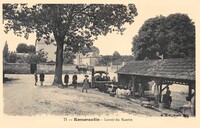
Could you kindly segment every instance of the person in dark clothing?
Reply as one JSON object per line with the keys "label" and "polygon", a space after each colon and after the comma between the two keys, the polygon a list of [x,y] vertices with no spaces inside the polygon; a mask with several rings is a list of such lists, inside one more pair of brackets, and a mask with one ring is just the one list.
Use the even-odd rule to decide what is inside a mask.
{"label": "person in dark clothing", "polygon": [[43,83],[45,76],[43,72],[43,70],[41,74],[40,72],[40,78],[41,86],[43,86]]}
{"label": "person in dark clothing", "polygon": [[169,87],[167,87],[166,95],[167,95],[169,102],[169,106],[171,106],[172,99],[171,94],[171,90],[170,92]]}
{"label": "person in dark clothing", "polygon": [[69,81],[69,75],[67,73],[64,77],[64,82],[67,88]]}
{"label": "person in dark clothing", "polygon": [[83,82],[82,93],[85,89],[87,94],[87,90],[89,87],[89,82],[88,77],[90,76],[86,75],[85,74],[85,78]]}
{"label": "person in dark clothing", "polygon": [[75,87],[73,88],[77,88],[77,79],[78,79],[76,74],[74,74],[72,78],[72,85]]}
{"label": "person in dark clothing", "polygon": [[165,88],[168,89],[166,91],[166,95],[169,96],[170,96],[171,92],[169,89],[169,87]]}
{"label": "person in dark clothing", "polygon": [[34,76],[35,82],[35,86],[37,86],[38,77],[37,74],[37,70],[35,70]]}
{"label": "person in dark clothing", "polygon": [[144,95],[144,86],[140,83],[138,84],[139,88],[139,94],[142,98]]}
{"label": "person in dark clothing", "polygon": [[171,94],[171,90],[170,92],[169,88],[168,86],[166,92],[163,96],[163,107],[166,108],[170,108],[172,100]]}

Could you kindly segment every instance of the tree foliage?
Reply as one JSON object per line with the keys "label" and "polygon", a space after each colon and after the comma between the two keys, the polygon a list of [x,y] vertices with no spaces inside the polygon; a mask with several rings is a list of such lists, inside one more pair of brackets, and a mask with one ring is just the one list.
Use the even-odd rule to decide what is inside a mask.
{"label": "tree foliage", "polygon": [[112,58],[112,63],[117,65],[121,64],[121,56],[119,52],[118,51],[114,51]]}
{"label": "tree foliage", "polygon": [[110,55],[105,55],[101,57],[98,61],[98,65],[103,66],[105,66],[110,65],[110,64],[112,60],[112,56]]}
{"label": "tree foliage", "polygon": [[190,18],[186,15],[177,13],[178,14],[172,14],[166,17],[162,16],[158,16],[154,18],[151,18],[145,21],[145,22],[140,29],[138,33],[133,39],[133,46],[132,51],[134,55],[136,60],[142,60],[146,58],[151,59],[156,59],[159,57],[156,55],[157,51],[160,55],[163,55],[165,59],[170,58],[194,57],[195,55],[195,28],[194,24]]}
{"label": "tree foliage", "polygon": [[98,56],[100,53],[99,47],[98,49],[96,46],[92,46],[91,49],[91,53],[92,51],[94,56]]}
{"label": "tree foliage", "polygon": [[129,55],[119,55],[121,56],[115,59],[114,61],[113,56],[114,55],[103,55],[98,61],[98,65],[103,66],[110,66],[112,62],[113,65],[121,65],[124,61],[125,63],[133,60],[134,59],[133,56]]}
{"label": "tree foliage", "polygon": [[73,60],[75,59],[75,56],[73,52],[69,51],[64,51],[63,56],[63,63],[66,64],[73,64]]}
{"label": "tree foliage", "polygon": [[17,59],[17,54],[14,52],[10,52],[9,54],[8,61],[6,62],[12,63],[16,63]]}
{"label": "tree foliage", "polygon": [[113,56],[114,60],[116,58],[120,58],[121,56],[119,52],[118,51],[114,51]]}
{"label": "tree foliage", "polygon": [[26,43],[19,43],[16,49],[17,53],[27,53],[28,51],[27,52],[28,46]]}
{"label": "tree foliage", "polygon": [[35,53],[29,53],[29,54],[26,58],[26,62],[32,64],[34,64],[43,63],[47,61],[47,54],[49,53],[47,53],[42,49],[40,50]]}
{"label": "tree foliage", "polygon": [[28,45],[25,43],[19,43],[16,49],[17,53],[35,53],[35,46],[33,45]]}
{"label": "tree foliage", "polygon": [[122,33],[126,29],[122,26],[126,23],[132,24],[134,22],[134,18],[137,14],[137,10],[134,4],[125,5],[119,4],[38,4],[28,8],[27,4],[3,4],[3,19],[8,21],[5,24],[5,31],[6,33],[11,30],[14,30],[14,33],[19,36],[23,36],[28,39],[29,34],[35,32],[38,40],[42,38],[48,39],[53,33],[56,43],[57,47],[56,58],[56,67],[55,71],[54,84],[62,84],[62,75],[63,53],[63,45],[66,44],[67,46],[67,50],[75,53],[82,50],[83,47],[90,47],[98,35],[105,35],[110,32],[117,31]]}
{"label": "tree foliage", "polygon": [[84,56],[88,53],[92,52],[95,57],[95,55],[98,56],[100,52],[100,51],[96,46],[93,46],[89,47],[83,47],[81,51],[78,53],[82,53]]}
{"label": "tree foliage", "polygon": [[6,42],[4,46],[3,53],[3,58],[5,62],[8,61],[9,54],[9,50],[7,42]]}
{"label": "tree foliage", "polygon": [[28,48],[28,53],[35,53],[36,49],[34,45],[29,45]]}

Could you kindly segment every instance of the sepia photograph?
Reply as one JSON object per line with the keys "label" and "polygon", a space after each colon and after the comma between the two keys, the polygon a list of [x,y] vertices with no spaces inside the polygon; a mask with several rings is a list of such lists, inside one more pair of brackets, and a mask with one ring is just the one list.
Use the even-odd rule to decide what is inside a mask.
{"label": "sepia photograph", "polygon": [[[168,122],[177,122],[176,126],[180,126],[187,122],[184,128],[192,125],[188,122],[197,122],[198,112],[197,95],[198,89],[196,80],[197,76],[197,60],[198,54],[197,45],[197,2],[176,0],[163,1],[159,0],[145,1],[134,0],[136,1],[116,2],[76,2],[58,1],[41,3],[40,1],[34,2],[10,2],[5,1],[1,2],[1,18],[2,78],[2,115],[3,127],[8,127],[15,126],[10,122],[18,123],[20,127],[26,127],[22,123],[34,121],[36,126],[47,126],[43,120],[49,117],[51,126],[69,127],[69,124],[80,127],[85,123],[92,126],[92,123],[99,124],[110,123],[109,127],[118,126],[124,126],[128,125],[133,127],[154,126],[155,122],[169,123],[165,126],[174,126]],[[138,122],[142,120],[150,121],[149,125],[144,123]],[[43,125],[35,123],[40,120]],[[162,126],[159,123],[156,127]],[[156,119],[154,123],[151,120]]]}

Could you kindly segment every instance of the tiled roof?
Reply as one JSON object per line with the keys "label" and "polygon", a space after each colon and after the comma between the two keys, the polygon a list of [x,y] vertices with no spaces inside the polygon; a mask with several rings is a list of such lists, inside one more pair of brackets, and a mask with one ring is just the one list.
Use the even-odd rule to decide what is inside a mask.
{"label": "tiled roof", "polygon": [[132,61],[128,63],[118,70],[116,73],[121,74],[127,74],[136,75],[149,76],[167,78],[173,79],[190,80],[195,80],[195,59],[193,58],[185,58],[183,59],[179,58],[177,59],[172,59],[156,60],[152,60],[136,61]]}

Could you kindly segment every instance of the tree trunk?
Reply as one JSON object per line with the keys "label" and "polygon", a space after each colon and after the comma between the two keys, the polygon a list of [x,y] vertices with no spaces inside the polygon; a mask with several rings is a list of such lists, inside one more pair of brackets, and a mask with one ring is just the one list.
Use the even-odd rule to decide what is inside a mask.
{"label": "tree trunk", "polygon": [[63,44],[59,42],[60,43],[57,43],[56,58],[56,63],[55,72],[53,85],[62,85],[63,84],[62,81],[62,72],[63,58]]}

